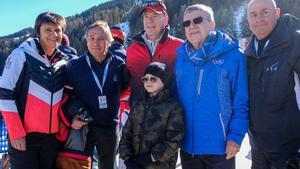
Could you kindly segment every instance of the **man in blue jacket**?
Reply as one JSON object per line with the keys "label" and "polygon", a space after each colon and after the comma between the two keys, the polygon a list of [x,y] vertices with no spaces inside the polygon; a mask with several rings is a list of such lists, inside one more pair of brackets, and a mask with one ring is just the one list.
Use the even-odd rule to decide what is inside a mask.
{"label": "man in blue jacket", "polygon": [[184,109],[186,124],[186,133],[181,150],[181,160],[183,169],[206,169],[210,168],[217,169],[235,169],[235,156],[239,150],[242,141],[248,129],[248,94],[246,61],[244,55],[239,49],[239,42],[234,38],[225,32],[215,29],[215,23],[212,9],[204,5],[196,4],[187,8],[184,13],[183,25],[187,39],[183,45],[177,51],[179,54],[175,64],[175,81],[178,97]]}

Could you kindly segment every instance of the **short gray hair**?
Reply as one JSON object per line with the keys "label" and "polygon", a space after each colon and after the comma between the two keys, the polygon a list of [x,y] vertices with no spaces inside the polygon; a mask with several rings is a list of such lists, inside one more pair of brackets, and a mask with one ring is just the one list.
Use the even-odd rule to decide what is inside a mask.
{"label": "short gray hair", "polygon": [[90,29],[97,27],[101,27],[103,29],[107,36],[109,42],[112,43],[114,40],[108,24],[107,22],[102,20],[99,20],[95,22],[89,26],[88,27],[85,33],[85,38],[87,39],[88,37],[88,33]]}
{"label": "short gray hair", "polygon": [[214,21],[214,13],[211,7],[203,4],[195,4],[193,5],[192,5],[186,8],[184,12],[184,15],[186,15],[186,14],[191,12],[200,10],[201,11],[205,13],[206,14],[209,21]]}

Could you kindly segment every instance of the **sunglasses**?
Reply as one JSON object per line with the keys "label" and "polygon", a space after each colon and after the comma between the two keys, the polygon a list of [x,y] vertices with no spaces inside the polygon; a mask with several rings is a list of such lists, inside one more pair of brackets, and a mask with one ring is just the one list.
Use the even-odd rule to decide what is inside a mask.
{"label": "sunglasses", "polygon": [[145,77],[141,77],[143,78],[141,79],[143,83],[145,83],[149,81],[153,83],[155,83],[158,79],[158,78],[154,76],[147,77],[143,76]]}
{"label": "sunglasses", "polygon": [[197,17],[191,20],[187,20],[182,23],[183,27],[189,27],[191,24],[192,21],[194,24],[201,24],[203,22],[203,18],[200,16],[198,17]]}
{"label": "sunglasses", "polygon": [[161,5],[161,2],[159,1],[143,1],[143,7],[149,5]]}

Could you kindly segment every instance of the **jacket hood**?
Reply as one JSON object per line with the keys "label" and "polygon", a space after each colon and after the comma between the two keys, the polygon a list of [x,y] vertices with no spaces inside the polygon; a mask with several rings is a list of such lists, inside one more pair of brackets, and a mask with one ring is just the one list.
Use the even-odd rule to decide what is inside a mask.
{"label": "jacket hood", "polygon": [[[23,50],[27,53],[41,61],[45,63],[45,64],[49,64],[48,61],[45,60],[44,56],[46,56],[46,55],[40,44],[39,40],[36,38],[29,38],[23,42],[18,48],[22,49]],[[59,60],[63,58],[67,59],[69,58],[68,56],[64,54],[56,48],[51,56],[51,58],[59,58]]]}
{"label": "jacket hood", "polygon": [[[268,43],[273,45],[268,45],[265,50],[266,52],[273,48],[278,46],[282,44],[288,44],[288,43],[292,37],[294,32],[298,31],[300,26],[300,20],[293,16],[288,14],[283,14],[279,19],[277,25],[273,31],[272,30],[272,34],[270,38],[270,43]],[[246,49],[245,51],[245,55],[250,56],[256,56],[256,51],[254,45],[255,35],[253,35],[249,45]]]}
{"label": "jacket hood", "polygon": [[[210,58],[215,57],[228,52],[234,49],[239,48],[239,40],[235,38],[228,33],[223,30],[217,29],[215,29],[215,30],[211,32],[209,36],[207,37],[205,41],[201,47],[202,48],[203,46],[207,46],[211,45],[205,52],[208,58],[209,57]],[[189,57],[188,54],[187,47],[192,45],[191,44],[188,40],[186,40],[183,45],[182,45],[177,49],[177,53]]]}
{"label": "jacket hood", "polygon": [[39,55],[43,56],[44,54],[44,53],[39,44],[39,40],[35,38],[29,38],[26,40],[22,43],[20,43],[22,44],[18,47],[23,49],[27,52],[31,52],[30,53],[35,55]]}

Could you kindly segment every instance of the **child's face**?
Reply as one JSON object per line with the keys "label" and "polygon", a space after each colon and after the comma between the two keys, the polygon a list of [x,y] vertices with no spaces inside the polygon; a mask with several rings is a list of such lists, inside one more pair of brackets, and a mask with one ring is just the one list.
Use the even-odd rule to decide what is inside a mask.
{"label": "child's face", "polygon": [[157,94],[163,89],[164,85],[160,78],[157,77],[150,74],[146,74],[146,75],[142,77],[142,81],[144,85],[145,90],[149,93],[150,96],[155,96]]}

